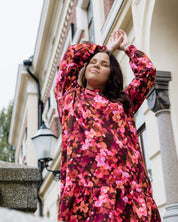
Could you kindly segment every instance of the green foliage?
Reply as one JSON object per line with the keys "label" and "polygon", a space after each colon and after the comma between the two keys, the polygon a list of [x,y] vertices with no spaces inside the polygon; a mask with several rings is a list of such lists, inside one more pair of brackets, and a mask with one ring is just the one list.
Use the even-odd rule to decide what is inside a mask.
{"label": "green foliage", "polygon": [[15,151],[14,147],[9,144],[8,141],[10,125],[12,113],[13,105],[11,101],[7,109],[3,108],[0,112],[0,160],[12,162],[16,161],[15,160]]}

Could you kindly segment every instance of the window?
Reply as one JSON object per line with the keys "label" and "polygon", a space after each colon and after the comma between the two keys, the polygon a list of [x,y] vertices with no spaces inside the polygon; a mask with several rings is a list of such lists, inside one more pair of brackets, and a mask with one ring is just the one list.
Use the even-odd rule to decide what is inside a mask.
{"label": "window", "polygon": [[93,18],[93,14],[92,3],[89,2],[87,9],[88,24],[89,41],[90,43],[94,43],[95,40],[94,35],[94,27]]}
{"label": "window", "polygon": [[51,100],[49,96],[48,99],[48,112],[51,106]]}
{"label": "window", "polygon": [[[76,9],[76,24],[75,35],[73,41],[74,44],[86,42],[94,43],[95,41],[94,23],[93,12],[93,1],[89,0],[79,0]],[[104,8],[103,9],[104,11]]]}
{"label": "window", "polygon": [[148,157],[147,151],[146,136],[146,124],[144,123],[137,131],[139,140],[140,146],[142,153],[146,168],[147,168],[148,175],[151,181],[152,181],[152,176],[150,164],[150,161]]}
{"label": "window", "polygon": [[104,1],[104,6],[105,18],[107,18],[109,12],[113,4],[114,0],[109,0],[111,1],[105,0]]}
{"label": "window", "polygon": [[71,40],[73,40],[75,33],[75,27],[74,23],[72,23],[70,24],[71,30]]}

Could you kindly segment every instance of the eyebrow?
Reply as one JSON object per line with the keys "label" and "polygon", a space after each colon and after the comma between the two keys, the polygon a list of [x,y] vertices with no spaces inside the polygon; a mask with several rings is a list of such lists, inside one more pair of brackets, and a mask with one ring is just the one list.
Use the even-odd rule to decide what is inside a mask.
{"label": "eyebrow", "polygon": [[[101,62],[103,62],[109,64],[109,61],[105,60],[101,60]],[[89,61],[98,60],[95,58],[93,58]]]}

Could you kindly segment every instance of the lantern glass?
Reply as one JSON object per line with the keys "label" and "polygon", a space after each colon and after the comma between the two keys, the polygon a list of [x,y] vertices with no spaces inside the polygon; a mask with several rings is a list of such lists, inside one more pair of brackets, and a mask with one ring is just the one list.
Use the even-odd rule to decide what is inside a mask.
{"label": "lantern glass", "polygon": [[40,160],[52,159],[53,150],[55,146],[56,140],[57,142],[57,137],[44,125],[40,128],[32,139],[33,144],[37,155],[37,159]]}

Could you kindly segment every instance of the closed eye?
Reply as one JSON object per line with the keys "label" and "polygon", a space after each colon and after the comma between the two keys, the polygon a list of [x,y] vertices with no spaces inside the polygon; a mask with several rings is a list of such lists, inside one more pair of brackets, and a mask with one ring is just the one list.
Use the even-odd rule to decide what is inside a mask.
{"label": "closed eye", "polygon": [[109,67],[109,64],[107,63],[102,63],[102,66],[107,67]]}
{"label": "closed eye", "polygon": [[96,59],[92,59],[92,61],[91,59],[89,63],[92,64],[94,64],[98,61]]}
{"label": "closed eye", "polygon": [[[111,66],[107,63],[109,62],[103,61],[101,61],[101,65],[104,67],[108,67]],[[97,63],[97,59],[92,59],[92,61],[91,59],[89,63],[92,64],[96,64]]]}

